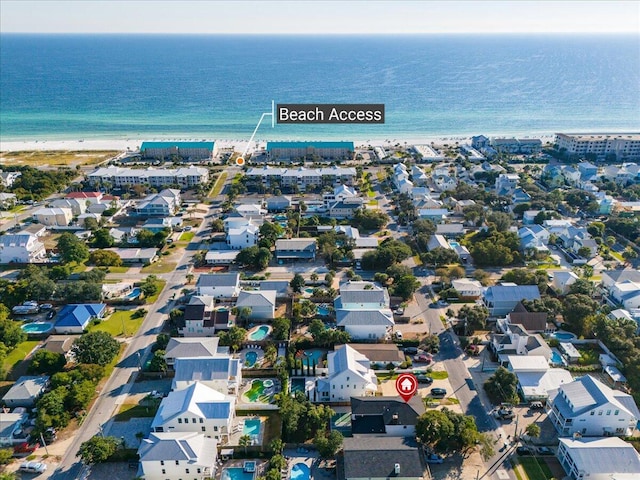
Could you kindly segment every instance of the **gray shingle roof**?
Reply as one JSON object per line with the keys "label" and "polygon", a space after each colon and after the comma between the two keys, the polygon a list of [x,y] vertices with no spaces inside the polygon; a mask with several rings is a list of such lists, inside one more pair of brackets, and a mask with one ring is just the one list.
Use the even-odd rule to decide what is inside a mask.
{"label": "gray shingle roof", "polygon": [[395,324],[392,316],[388,316],[379,310],[344,310],[340,309],[336,311],[337,323],[340,326],[355,325],[384,325],[391,326]]}
{"label": "gray shingle roof", "polygon": [[217,451],[216,447],[217,443],[215,439],[207,438],[202,434],[192,432],[172,433],[151,433],[147,439],[143,440],[138,452],[140,456],[141,462],[158,461],[187,461],[196,465],[212,466],[215,461]]}
{"label": "gray shingle roof", "polygon": [[46,386],[49,380],[49,376],[21,376],[6,394],[3,398],[4,401],[11,400],[25,400],[37,397],[43,390]]}
{"label": "gray shingle roof", "polygon": [[[425,466],[415,439],[399,437],[360,436],[356,438],[344,438],[344,478],[347,480],[361,478],[375,479],[382,478],[386,479],[395,477],[402,478],[416,478],[423,477]],[[395,464],[400,464],[400,475],[395,474]]]}
{"label": "gray shingle roof", "polygon": [[237,285],[240,277],[239,273],[221,273],[219,274],[204,274],[199,277],[197,283],[197,287],[229,287]]}
{"label": "gray shingle roof", "polygon": [[239,294],[236,304],[237,307],[256,307],[275,306],[276,300],[276,291],[272,290],[248,291],[243,290]]}

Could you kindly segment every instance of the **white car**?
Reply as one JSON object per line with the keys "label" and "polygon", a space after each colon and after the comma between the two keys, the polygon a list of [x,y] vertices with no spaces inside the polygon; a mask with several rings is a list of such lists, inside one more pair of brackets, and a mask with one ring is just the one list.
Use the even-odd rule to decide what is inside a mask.
{"label": "white car", "polygon": [[39,462],[31,461],[27,461],[29,462],[24,462],[20,465],[19,470],[23,472],[40,474],[44,473],[47,469],[47,465],[43,463]]}

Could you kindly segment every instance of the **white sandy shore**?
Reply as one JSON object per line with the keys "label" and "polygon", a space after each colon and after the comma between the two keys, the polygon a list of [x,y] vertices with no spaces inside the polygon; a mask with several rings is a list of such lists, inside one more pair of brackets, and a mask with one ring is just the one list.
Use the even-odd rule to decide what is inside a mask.
{"label": "white sandy shore", "polygon": [[[133,151],[137,150],[142,142],[140,139],[99,139],[89,140],[51,140],[29,141],[0,141],[0,152],[19,151],[100,151],[109,150],[124,151],[129,150]],[[470,137],[461,136],[441,137],[434,137],[426,136],[417,138],[390,138],[385,140],[379,139],[369,139],[353,140],[356,147],[367,145],[376,146],[410,145],[429,144],[433,143],[438,146],[443,144],[470,143]],[[241,152],[246,148],[248,140],[243,139],[235,140],[216,140],[218,149],[231,148]],[[529,138],[539,138],[544,142],[554,140],[554,135],[537,135]],[[157,139],[164,141],[192,141],[192,139]],[[262,146],[266,145],[266,141],[258,140],[253,143]],[[157,140],[151,138],[148,140]]]}

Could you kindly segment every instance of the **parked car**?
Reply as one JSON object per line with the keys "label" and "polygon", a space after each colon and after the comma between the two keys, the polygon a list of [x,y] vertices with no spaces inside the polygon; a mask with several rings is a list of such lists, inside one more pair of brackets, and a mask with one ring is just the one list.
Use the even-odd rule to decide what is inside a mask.
{"label": "parked car", "polygon": [[494,414],[495,418],[500,419],[508,420],[509,419],[513,419],[515,416],[513,410],[505,408],[501,408],[497,410],[496,410]]}
{"label": "parked car", "polygon": [[427,363],[427,364],[431,363],[432,360],[431,357],[425,354],[414,355],[414,361],[417,362]]}
{"label": "parked car", "polygon": [[41,304],[39,307],[41,311],[50,310],[54,307],[53,306],[52,304]]}
{"label": "parked car", "polygon": [[398,331],[394,332],[394,334],[395,338],[400,340],[403,339],[403,335],[401,331]]}
{"label": "parked car", "polygon": [[530,405],[530,409],[533,410],[537,410],[544,409],[544,405],[540,402],[536,401],[537,402],[532,402]]}
{"label": "parked car", "polygon": [[519,446],[518,448],[517,446],[516,452],[517,454],[522,456],[527,455],[531,455],[531,452],[528,447],[523,446]]}
{"label": "parked car", "polygon": [[429,384],[433,383],[433,378],[427,375],[422,374],[418,374],[417,373],[416,378],[418,381],[418,383]]}
{"label": "parked car", "polygon": [[38,442],[31,444],[27,442],[23,442],[14,446],[13,455],[16,456],[27,456],[32,454],[36,450],[40,447],[40,443]]}
{"label": "parked car", "polygon": [[553,455],[553,451],[550,448],[546,447],[540,447],[537,449],[537,453],[540,455]]}
{"label": "parked car", "polygon": [[408,355],[417,355],[418,353],[418,348],[416,347],[405,347],[404,349],[404,353]]}
{"label": "parked car", "polygon": [[29,462],[24,462],[20,464],[19,470],[23,472],[30,473],[40,474],[44,473],[47,469],[47,465],[43,463],[39,462],[31,461],[27,461]]}
{"label": "parked car", "polygon": [[444,397],[447,393],[446,389],[442,388],[432,388],[430,392],[432,397]]}
{"label": "parked car", "polygon": [[404,308],[402,307],[398,307],[392,312],[396,315],[403,315],[404,313]]}
{"label": "parked car", "polygon": [[49,444],[55,442],[57,439],[57,432],[54,428],[50,427],[43,432],[43,438],[45,442]]}
{"label": "parked car", "polygon": [[443,462],[443,457],[434,453],[433,453],[429,455],[428,454],[426,459],[427,463],[434,464],[442,464]]}
{"label": "parked car", "polygon": [[55,310],[51,310],[47,313],[46,318],[47,320],[51,320],[56,314],[56,312]]}

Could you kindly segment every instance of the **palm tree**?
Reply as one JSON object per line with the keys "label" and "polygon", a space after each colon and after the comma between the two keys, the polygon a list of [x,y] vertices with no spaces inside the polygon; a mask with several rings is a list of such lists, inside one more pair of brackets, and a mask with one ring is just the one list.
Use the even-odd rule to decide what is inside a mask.
{"label": "palm tree", "polygon": [[194,278],[194,274],[191,273],[187,273],[185,277],[187,281],[188,285],[189,283],[190,285]]}
{"label": "palm tree", "polygon": [[247,447],[251,445],[251,438],[249,435],[245,434],[246,435],[242,435],[239,439],[239,446],[244,447],[245,451],[245,457],[247,454]]}

